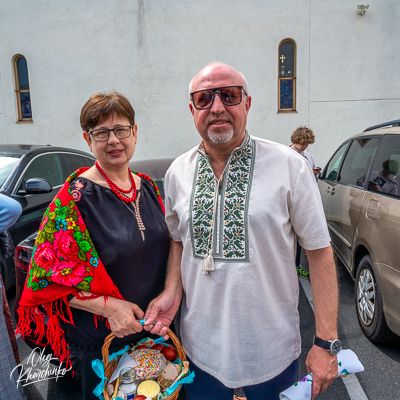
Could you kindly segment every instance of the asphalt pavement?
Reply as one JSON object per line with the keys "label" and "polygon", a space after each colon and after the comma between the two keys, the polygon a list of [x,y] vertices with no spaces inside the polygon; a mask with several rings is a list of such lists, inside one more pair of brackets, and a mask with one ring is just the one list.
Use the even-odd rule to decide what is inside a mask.
{"label": "asphalt pavement", "polygon": [[[324,400],[359,400],[363,399],[378,400],[400,400],[400,345],[378,345],[370,342],[363,334],[358,324],[354,302],[354,283],[344,266],[338,261],[338,272],[340,287],[339,337],[344,348],[351,348],[357,355],[364,366],[365,371],[356,375],[364,393],[361,397],[350,395],[342,379],[336,379],[331,387],[324,393],[318,396],[317,399]],[[24,388],[28,400],[44,400],[48,399],[67,400],[82,400],[80,384],[69,374],[56,380],[47,380],[29,385]],[[300,291],[299,306],[302,343],[302,352],[300,358],[299,380],[306,375],[305,360],[308,352],[311,347],[315,329],[314,316],[313,311],[301,285]],[[21,337],[16,340],[19,347],[22,363],[26,365],[31,350],[23,341]],[[184,390],[180,392],[179,400],[185,400]],[[12,306],[14,299],[13,295],[9,300]]]}

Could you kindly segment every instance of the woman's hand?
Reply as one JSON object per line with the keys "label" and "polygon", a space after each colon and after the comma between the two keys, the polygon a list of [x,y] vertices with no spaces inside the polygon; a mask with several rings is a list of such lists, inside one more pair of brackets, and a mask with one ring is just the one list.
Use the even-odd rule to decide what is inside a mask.
{"label": "woman's hand", "polygon": [[[164,291],[155,299],[149,304],[145,315],[146,321],[144,327],[144,329],[158,335],[162,336],[168,340],[167,329],[172,322],[178,310],[181,301],[182,293],[175,293],[168,291]],[[155,319],[158,322],[153,326]]]}
{"label": "woman's hand", "polygon": [[89,298],[93,295],[90,292],[80,291],[80,297],[90,297],[85,300],[73,297],[69,302],[69,306],[93,313],[107,318],[112,332],[119,338],[142,331],[143,328],[141,324],[137,322],[137,319],[143,319],[144,313],[136,304],[109,296],[105,302],[104,296],[93,298]]}
{"label": "woman's hand", "polygon": [[121,300],[111,297],[109,297],[106,304],[104,316],[107,318],[112,332],[119,338],[142,331],[143,327],[137,320],[143,319],[145,313],[135,304],[127,301]]}

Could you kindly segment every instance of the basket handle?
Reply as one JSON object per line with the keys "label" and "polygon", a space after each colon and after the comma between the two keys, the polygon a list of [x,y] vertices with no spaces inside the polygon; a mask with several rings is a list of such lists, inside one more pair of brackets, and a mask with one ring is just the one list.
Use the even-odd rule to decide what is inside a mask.
{"label": "basket handle", "polygon": [[[176,335],[175,335],[169,327],[167,327],[167,334],[170,338],[174,345],[178,353],[178,355],[181,361],[186,361],[186,355],[180,342]],[[105,339],[103,347],[104,352],[103,353],[103,360],[107,359],[108,360],[109,355],[108,350],[112,340],[117,336],[112,332],[105,338]],[[143,325],[145,320],[143,320],[137,321]]]}

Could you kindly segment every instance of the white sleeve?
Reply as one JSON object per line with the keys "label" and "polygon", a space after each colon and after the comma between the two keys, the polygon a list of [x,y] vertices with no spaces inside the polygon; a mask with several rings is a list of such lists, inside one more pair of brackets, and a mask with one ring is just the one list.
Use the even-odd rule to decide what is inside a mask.
{"label": "white sleeve", "polygon": [[324,212],[320,193],[318,187],[315,183],[315,178],[310,174],[308,162],[303,164],[299,171],[293,191],[289,208],[290,217],[294,231],[298,237],[299,242],[302,247],[308,250],[314,250],[330,246],[330,238]]}

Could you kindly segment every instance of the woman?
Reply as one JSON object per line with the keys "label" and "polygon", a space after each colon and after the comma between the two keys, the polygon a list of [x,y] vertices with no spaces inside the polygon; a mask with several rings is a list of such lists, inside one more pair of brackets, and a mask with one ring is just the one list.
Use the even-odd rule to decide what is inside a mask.
{"label": "woman", "polygon": [[43,307],[49,317],[46,333],[54,351],[61,359],[65,358],[72,363],[72,367],[82,384],[84,399],[96,398],[93,391],[100,381],[91,366],[92,359],[101,359],[101,348],[107,335],[112,331],[117,337],[110,348],[110,353],[131,342],[136,341],[149,335],[137,321],[144,318],[144,313],[150,302],[163,290],[169,246],[169,234],[165,223],[162,203],[156,185],[145,175],[129,171],[129,161],[134,154],[137,138],[137,128],[134,111],[128,100],[117,92],[106,94],[94,94],[82,108],[80,119],[84,138],[97,160],[94,167],[80,169],[71,175],[45,214],[34,250],[26,286],[20,304],[19,314],[20,318],[19,328],[22,334],[29,332],[29,324],[33,319],[43,333],[43,314],[37,312],[39,304]]}

